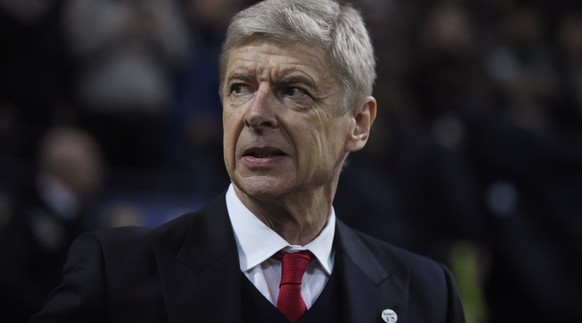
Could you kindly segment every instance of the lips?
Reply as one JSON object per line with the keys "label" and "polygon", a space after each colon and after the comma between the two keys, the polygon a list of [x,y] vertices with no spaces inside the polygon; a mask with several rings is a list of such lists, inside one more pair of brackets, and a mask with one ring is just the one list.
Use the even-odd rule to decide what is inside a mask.
{"label": "lips", "polygon": [[287,154],[281,150],[273,147],[253,147],[248,149],[244,151],[243,157],[248,157],[246,156],[257,158],[270,158],[274,157],[287,156]]}

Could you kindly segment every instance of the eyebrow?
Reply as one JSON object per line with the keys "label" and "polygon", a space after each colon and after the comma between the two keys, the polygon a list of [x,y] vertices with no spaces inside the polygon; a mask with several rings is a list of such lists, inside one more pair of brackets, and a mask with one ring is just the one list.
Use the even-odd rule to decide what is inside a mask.
{"label": "eyebrow", "polygon": [[[290,75],[288,76],[283,76],[279,81],[273,82],[279,86],[289,86],[299,84],[303,84],[312,89],[317,89],[315,81],[308,77],[301,75]],[[256,82],[254,74],[246,72],[234,72],[227,78],[227,82],[234,80],[242,81],[247,83]]]}
{"label": "eyebrow", "polygon": [[252,81],[254,78],[250,73],[240,72],[236,72],[232,74],[227,78],[227,81],[235,80],[239,80],[243,81],[248,82]]}
{"label": "eyebrow", "polygon": [[309,87],[312,88],[316,88],[315,83],[311,78],[306,77],[298,75],[290,75],[292,76],[287,76],[283,77],[280,81],[276,82],[282,85],[283,85],[304,84]]}

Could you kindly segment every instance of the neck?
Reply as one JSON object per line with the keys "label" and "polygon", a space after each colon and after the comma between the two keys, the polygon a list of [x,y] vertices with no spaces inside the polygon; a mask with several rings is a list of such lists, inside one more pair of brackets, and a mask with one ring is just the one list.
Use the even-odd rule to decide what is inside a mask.
{"label": "neck", "polygon": [[333,197],[335,193],[335,189],[326,189],[322,188],[317,191],[311,191],[307,193],[289,195],[281,198],[271,199],[256,199],[246,194],[235,186],[235,191],[245,206],[260,220],[282,237],[290,244],[304,246],[316,238],[326,225],[331,211]]}

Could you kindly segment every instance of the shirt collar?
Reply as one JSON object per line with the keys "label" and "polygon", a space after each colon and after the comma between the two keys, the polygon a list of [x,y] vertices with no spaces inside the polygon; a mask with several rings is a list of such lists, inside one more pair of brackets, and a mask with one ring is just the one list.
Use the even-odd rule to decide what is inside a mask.
{"label": "shirt collar", "polygon": [[295,250],[309,250],[318,260],[324,270],[330,275],[333,267],[332,247],[334,238],[336,217],[332,206],[327,223],[320,234],[313,240],[304,246],[291,245],[284,239],[261,221],[242,203],[236,194],[232,183],[226,194],[226,201],[228,213],[232,224],[236,240],[241,270],[245,272],[267,260],[274,254],[282,249],[294,251]]}

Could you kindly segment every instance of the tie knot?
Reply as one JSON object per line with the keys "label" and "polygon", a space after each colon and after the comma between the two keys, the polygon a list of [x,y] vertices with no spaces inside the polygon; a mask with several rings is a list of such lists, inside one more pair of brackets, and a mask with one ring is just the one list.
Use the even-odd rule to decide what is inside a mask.
{"label": "tie knot", "polygon": [[303,251],[294,253],[285,252],[281,252],[277,255],[280,257],[282,264],[281,285],[286,284],[301,284],[302,278],[311,260],[311,253],[308,251]]}

